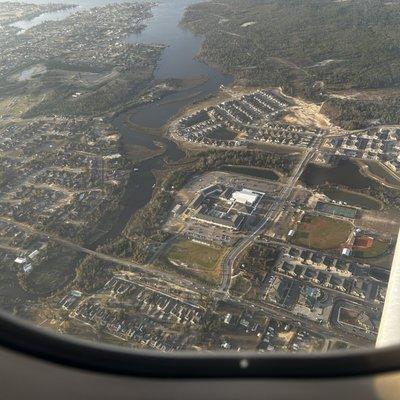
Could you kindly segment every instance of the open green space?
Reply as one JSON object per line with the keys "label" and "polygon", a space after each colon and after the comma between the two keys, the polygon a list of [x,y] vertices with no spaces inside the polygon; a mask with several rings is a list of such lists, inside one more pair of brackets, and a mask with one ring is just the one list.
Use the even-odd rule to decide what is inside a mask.
{"label": "open green space", "polygon": [[374,241],[372,246],[368,248],[357,247],[353,247],[352,255],[357,258],[373,258],[378,257],[384,254],[388,249],[390,245],[388,241],[378,239],[374,240]]}
{"label": "open green space", "polygon": [[384,166],[380,163],[376,161],[372,160],[363,160],[363,164],[364,162],[368,167],[368,171],[374,176],[384,181],[386,184],[400,188],[400,178],[398,178],[394,172],[389,171],[387,167]]}
{"label": "open green space", "polygon": [[278,181],[280,178],[279,174],[272,169],[256,167],[237,165],[222,165],[219,169],[223,171],[231,172],[236,173],[267,179],[275,181]]}
{"label": "open green space", "polygon": [[301,246],[313,248],[318,250],[335,249],[347,241],[349,235],[352,230],[352,226],[349,222],[322,216],[315,216],[308,214],[303,217],[302,221],[298,226],[295,234],[293,238],[294,243]]}
{"label": "open green space", "polygon": [[237,137],[237,133],[227,128],[223,127],[219,127],[208,136],[216,140],[223,140],[221,141],[228,140],[233,140]]}
{"label": "open green space", "polygon": [[40,296],[47,296],[52,294],[64,287],[73,278],[75,271],[75,265],[78,255],[77,253],[65,248],[56,247],[49,258],[38,265],[35,265],[31,273],[27,275],[21,272],[19,275],[19,281],[22,287],[31,293],[34,293]]}
{"label": "open green space", "polygon": [[220,276],[220,261],[224,251],[224,249],[220,247],[213,247],[188,240],[182,240],[173,244],[167,253],[166,256],[170,262],[179,264],[181,266],[187,268],[189,272],[192,272],[208,282],[215,283],[219,282]]}
{"label": "open green space", "polygon": [[252,285],[250,281],[243,276],[239,275],[235,277],[232,280],[231,292],[237,295],[241,296],[245,294],[251,289]]}

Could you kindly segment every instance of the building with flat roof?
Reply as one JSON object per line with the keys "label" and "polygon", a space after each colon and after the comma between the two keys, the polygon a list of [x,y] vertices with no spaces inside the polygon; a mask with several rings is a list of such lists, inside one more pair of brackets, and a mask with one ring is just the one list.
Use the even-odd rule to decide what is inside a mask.
{"label": "building with flat roof", "polygon": [[232,193],[232,195],[231,199],[241,204],[247,205],[249,206],[253,206],[256,201],[257,201],[259,197],[259,193],[253,191],[248,189],[243,189],[240,191],[236,191]]}
{"label": "building with flat roof", "polygon": [[199,212],[191,218],[194,220],[213,225],[234,230],[239,230],[245,219],[246,218],[242,214],[238,214],[230,216],[227,215],[226,218],[220,218],[212,215],[208,215],[201,212]]}

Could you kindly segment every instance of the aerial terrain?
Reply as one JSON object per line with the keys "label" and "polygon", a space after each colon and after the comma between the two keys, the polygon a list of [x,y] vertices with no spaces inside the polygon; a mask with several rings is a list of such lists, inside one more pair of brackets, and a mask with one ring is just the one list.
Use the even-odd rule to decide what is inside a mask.
{"label": "aerial terrain", "polygon": [[101,0],[49,3],[0,1],[0,308],[44,328],[84,339],[127,347],[164,351],[190,350],[194,351],[325,352],[375,346],[400,224],[400,3],[375,0],[223,0],[219,1],[173,0],[126,2]]}

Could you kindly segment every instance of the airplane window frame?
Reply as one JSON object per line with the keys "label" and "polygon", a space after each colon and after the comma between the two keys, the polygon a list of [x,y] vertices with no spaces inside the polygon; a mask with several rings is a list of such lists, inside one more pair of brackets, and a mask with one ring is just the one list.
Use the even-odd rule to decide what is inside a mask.
{"label": "airplane window frame", "polygon": [[0,310],[0,346],[4,348],[57,364],[102,373],[109,373],[119,375],[155,378],[284,378],[324,378],[358,376],[395,371],[400,369],[400,346],[391,346],[377,349],[373,348],[342,351],[334,351],[330,353],[292,353],[216,352],[200,353],[185,351],[163,353],[152,350],[145,350],[126,348],[106,344],[87,341],[40,328]]}

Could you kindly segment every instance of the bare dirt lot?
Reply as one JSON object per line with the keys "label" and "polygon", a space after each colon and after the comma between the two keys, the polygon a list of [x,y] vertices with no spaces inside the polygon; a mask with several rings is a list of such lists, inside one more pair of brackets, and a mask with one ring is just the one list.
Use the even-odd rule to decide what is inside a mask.
{"label": "bare dirt lot", "polygon": [[364,228],[371,229],[380,232],[383,236],[397,235],[399,228],[400,216],[397,210],[391,210],[386,212],[376,211],[364,211],[359,222],[359,225]]}
{"label": "bare dirt lot", "polygon": [[302,100],[296,98],[292,98],[296,105],[296,106],[291,108],[289,113],[282,118],[282,122],[289,124],[296,125],[307,126],[324,129],[332,127],[332,125],[328,117],[320,112],[321,106],[313,103],[309,103]]}

